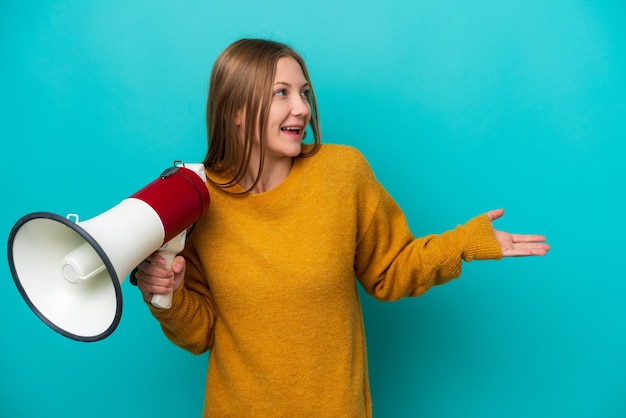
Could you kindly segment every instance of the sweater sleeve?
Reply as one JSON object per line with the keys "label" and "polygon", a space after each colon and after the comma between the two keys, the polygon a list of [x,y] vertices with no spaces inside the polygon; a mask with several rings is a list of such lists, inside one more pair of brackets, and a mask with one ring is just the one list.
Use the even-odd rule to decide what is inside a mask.
{"label": "sweater sleeve", "polygon": [[196,254],[193,240],[191,236],[182,255],[186,258],[185,280],[182,286],[174,292],[171,309],[160,309],[150,305],[151,314],[160,322],[163,331],[167,338],[180,347],[195,354],[200,354],[209,350],[213,345],[216,313],[213,299],[207,283],[203,276],[199,260]]}
{"label": "sweater sleeve", "polygon": [[355,259],[355,267],[356,275],[366,291],[377,299],[388,301],[410,296],[418,296],[424,293],[434,285],[445,283],[461,274],[463,260],[468,262],[475,259],[500,259],[502,255],[501,247],[497,241],[491,223],[486,214],[474,218],[465,224],[443,233],[416,238],[410,233],[405,216],[393,199],[374,178],[372,174],[366,172],[367,183],[365,197],[359,199],[359,229]]}

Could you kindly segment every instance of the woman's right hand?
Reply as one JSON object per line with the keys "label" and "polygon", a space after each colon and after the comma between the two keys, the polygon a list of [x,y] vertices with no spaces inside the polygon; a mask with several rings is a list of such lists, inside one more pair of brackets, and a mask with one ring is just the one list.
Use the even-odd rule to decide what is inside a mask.
{"label": "woman's right hand", "polygon": [[179,255],[175,257],[170,268],[166,268],[166,260],[158,252],[154,252],[139,265],[135,273],[135,277],[137,281],[137,286],[141,291],[144,301],[150,303],[154,294],[166,294],[176,290],[181,286],[183,282],[186,263],[184,257]]}

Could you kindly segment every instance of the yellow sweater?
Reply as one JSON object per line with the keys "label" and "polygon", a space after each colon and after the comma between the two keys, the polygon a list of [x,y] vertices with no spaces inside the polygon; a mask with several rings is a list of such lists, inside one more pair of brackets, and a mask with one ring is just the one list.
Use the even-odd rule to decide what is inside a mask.
{"label": "yellow sweater", "polygon": [[279,187],[265,193],[240,196],[229,195],[210,185],[211,205],[206,216],[198,222],[183,253],[188,261],[184,286],[175,292],[172,309],[166,310],[150,308],[170,340],[195,354],[210,350],[204,409],[204,417],[370,417],[371,408],[363,321],[355,276],[368,293],[383,301],[421,295],[433,285],[443,283],[460,275],[462,260],[501,258],[501,251],[488,218],[482,215],[451,231],[416,239],[409,231],[403,213],[378,182],[361,154],[348,146],[324,145],[314,157],[297,159],[289,176]]}

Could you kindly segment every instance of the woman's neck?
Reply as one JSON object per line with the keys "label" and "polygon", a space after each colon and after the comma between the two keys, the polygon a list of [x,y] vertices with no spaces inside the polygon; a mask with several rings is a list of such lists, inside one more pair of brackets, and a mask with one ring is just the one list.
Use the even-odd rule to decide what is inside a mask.
{"label": "woman's neck", "polygon": [[255,194],[266,192],[271,190],[277,187],[284,182],[289,175],[295,158],[285,158],[278,161],[266,161],[263,166],[263,169],[259,178],[254,187],[252,187],[258,175],[259,165],[258,160],[251,159],[249,166],[244,175],[239,181],[239,185],[246,190],[250,189],[250,193]]}

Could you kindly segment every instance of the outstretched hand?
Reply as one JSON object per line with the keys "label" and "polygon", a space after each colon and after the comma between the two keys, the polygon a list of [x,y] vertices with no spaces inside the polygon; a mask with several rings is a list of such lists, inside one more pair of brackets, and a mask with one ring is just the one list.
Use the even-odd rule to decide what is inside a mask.
{"label": "outstretched hand", "polygon": [[[513,234],[494,229],[496,240],[500,243],[502,249],[503,257],[538,256],[544,256],[550,250],[550,246],[545,243],[546,239],[543,235],[531,234]],[[487,215],[492,222],[497,219],[503,216],[505,210],[501,209],[488,211]]]}

